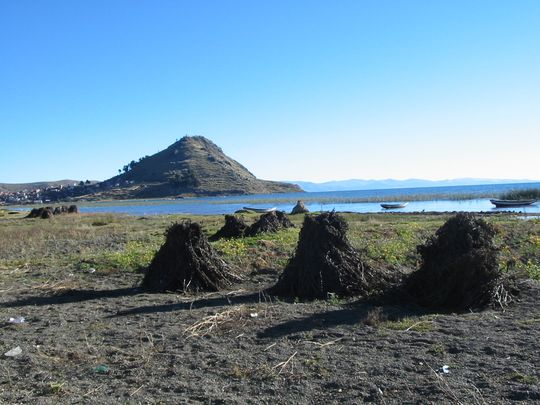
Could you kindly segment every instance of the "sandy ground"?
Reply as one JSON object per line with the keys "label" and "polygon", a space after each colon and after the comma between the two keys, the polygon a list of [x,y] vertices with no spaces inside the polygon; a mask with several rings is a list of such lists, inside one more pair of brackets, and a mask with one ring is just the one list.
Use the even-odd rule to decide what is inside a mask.
{"label": "sandy ground", "polygon": [[[136,273],[78,274],[77,289],[68,289],[70,274],[63,283],[42,284],[40,288],[5,286],[0,296],[0,402],[8,404],[27,403],[45,404],[62,403],[270,404],[279,403],[311,404],[408,403],[540,403],[540,312],[537,305],[540,287],[532,281],[523,282],[520,299],[505,311],[491,309],[479,313],[443,314],[424,312],[417,308],[376,302],[331,300],[302,303],[271,300],[260,291],[275,281],[278,275],[270,270],[251,274],[250,279],[232,291],[197,296],[143,293],[136,288],[142,276]],[[18,325],[7,322],[9,317],[25,316],[26,322]],[[8,357],[3,354],[16,347],[23,349],[20,355]]]}

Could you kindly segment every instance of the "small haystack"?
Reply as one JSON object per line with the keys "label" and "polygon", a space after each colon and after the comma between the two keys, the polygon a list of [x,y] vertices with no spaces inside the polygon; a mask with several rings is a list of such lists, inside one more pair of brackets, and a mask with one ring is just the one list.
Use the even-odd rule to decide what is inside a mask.
{"label": "small haystack", "polygon": [[32,209],[28,215],[24,218],[35,218],[48,219],[53,217],[54,216],[54,212],[52,207],[42,207],[40,208],[36,208]]}
{"label": "small haystack", "polygon": [[422,259],[422,264],[419,270],[411,274],[406,284],[406,289],[422,306],[460,310],[483,307],[492,302],[497,302],[502,305],[506,304],[510,297],[504,285],[499,268],[498,252],[493,242],[495,231],[491,225],[469,213],[460,213],[448,220],[424,245],[420,245],[417,249]]}
{"label": "small haystack", "polygon": [[54,208],[54,215],[65,214],[63,213],[68,213],[68,207],[64,205],[63,206],[57,207]]}
{"label": "small haystack", "polygon": [[289,261],[276,285],[268,291],[273,295],[304,298],[309,299],[326,299],[332,293],[340,296],[367,295],[381,291],[385,278],[375,272],[362,262],[359,255],[351,245],[346,236],[347,224],[345,220],[333,211],[315,216],[307,215],[304,220],[295,254]]}
{"label": "small haystack", "polygon": [[225,215],[225,225],[213,235],[208,239],[212,241],[218,240],[224,238],[236,238],[243,237],[245,232],[248,227],[244,220],[242,216],[229,215]]}
{"label": "small haystack", "polygon": [[258,220],[246,229],[245,236],[255,236],[262,233],[274,233],[282,229],[286,228],[295,227],[292,223],[288,218],[284,212],[280,211],[270,211],[260,216],[259,220]]}
{"label": "small haystack", "polygon": [[65,206],[55,207],[56,208],[51,207],[33,208],[30,212],[25,218],[39,218],[46,219],[51,218],[55,215],[59,215],[67,213],[77,213],[78,211],[76,204],[69,207],[64,205]]}
{"label": "small haystack", "polygon": [[216,291],[229,286],[240,279],[218,255],[208,242],[199,224],[187,221],[180,223],[176,223],[169,227],[166,233],[166,240],[154,257],[143,280],[142,287],[152,291],[188,291],[192,292],[203,291]]}
{"label": "small haystack", "polygon": [[296,205],[293,208],[291,212],[291,215],[307,213],[309,213],[309,211],[305,206],[303,201],[299,200],[298,200]]}

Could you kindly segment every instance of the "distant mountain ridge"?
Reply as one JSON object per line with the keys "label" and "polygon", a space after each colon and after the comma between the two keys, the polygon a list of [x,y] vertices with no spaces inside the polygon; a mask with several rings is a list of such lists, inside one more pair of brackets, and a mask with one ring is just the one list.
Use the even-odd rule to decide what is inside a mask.
{"label": "distant mountain ridge", "polygon": [[58,187],[62,186],[64,187],[77,185],[80,182],[77,180],[59,180],[57,181],[44,181],[28,183],[0,183],[0,192],[19,192],[27,190],[30,191],[30,190],[43,189],[51,187]]}
{"label": "distant mountain ridge", "polygon": [[348,180],[322,182],[322,183],[299,181],[291,181],[291,183],[297,184],[304,190],[308,192],[340,191],[389,189],[402,188],[442,187],[451,186],[485,185],[494,184],[531,183],[539,182],[539,180],[507,179],[491,179],[469,178],[462,178],[460,179],[436,180],[413,179],[401,180],[392,179],[376,180],[352,179]]}

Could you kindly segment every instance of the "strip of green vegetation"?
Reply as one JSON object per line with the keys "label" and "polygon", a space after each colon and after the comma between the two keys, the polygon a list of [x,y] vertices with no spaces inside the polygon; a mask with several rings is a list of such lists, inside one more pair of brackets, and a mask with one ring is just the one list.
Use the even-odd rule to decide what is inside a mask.
{"label": "strip of green vegetation", "polygon": [[100,254],[83,259],[78,267],[82,271],[93,267],[98,270],[103,270],[120,269],[130,271],[140,271],[148,266],[159,248],[159,244],[154,241],[141,242],[143,241],[128,241],[122,250],[106,251]]}
{"label": "strip of green vegetation", "polygon": [[[163,242],[166,229],[175,221],[190,219],[200,223],[209,237],[225,223],[222,215],[208,216],[171,215],[143,217],[109,214],[80,214],[73,216],[59,216],[49,220],[19,218],[11,215],[0,216],[0,277],[26,277],[37,269],[69,273],[94,268],[99,271],[136,271],[147,266]],[[349,214],[342,214],[349,226],[348,237],[354,247],[360,251],[369,265],[411,272],[418,267],[420,260],[415,248],[424,242],[448,219],[449,215],[395,214]],[[240,271],[249,272],[257,269],[270,268],[280,271],[294,252],[304,215],[289,216],[296,227],[275,233],[240,239],[222,240],[212,243],[226,261],[238,267]],[[540,220],[521,220],[509,215],[486,216],[487,221],[493,223],[498,231],[496,242],[500,249],[501,268],[505,271],[516,271],[540,281]],[[249,214],[244,216],[248,224],[256,220],[259,214]]]}
{"label": "strip of green vegetation", "polygon": [[534,199],[540,199],[540,189],[536,188],[527,188],[529,189],[513,190],[509,191],[500,195],[500,199],[511,200]]}
{"label": "strip of green vegetation", "polygon": [[538,378],[535,376],[531,375],[527,375],[517,371],[515,371],[508,376],[509,381],[514,381],[522,384],[533,385],[538,383]]}

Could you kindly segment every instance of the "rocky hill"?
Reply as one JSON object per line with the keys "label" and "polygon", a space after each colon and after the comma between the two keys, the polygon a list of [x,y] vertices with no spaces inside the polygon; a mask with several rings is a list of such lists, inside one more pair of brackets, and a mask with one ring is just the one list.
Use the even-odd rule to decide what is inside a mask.
{"label": "rocky hill", "polygon": [[190,137],[186,136],[164,150],[157,153],[132,162],[124,167],[125,172],[102,183],[99,188],[103,191],[107,190],[111,197],[137,198],[160,197],[182,195],[230,195],[293,192],[302,191],[298,185],[271,181],[259,180],[242,165],[224,154],[222,150],[211,141],[201,136]]}

